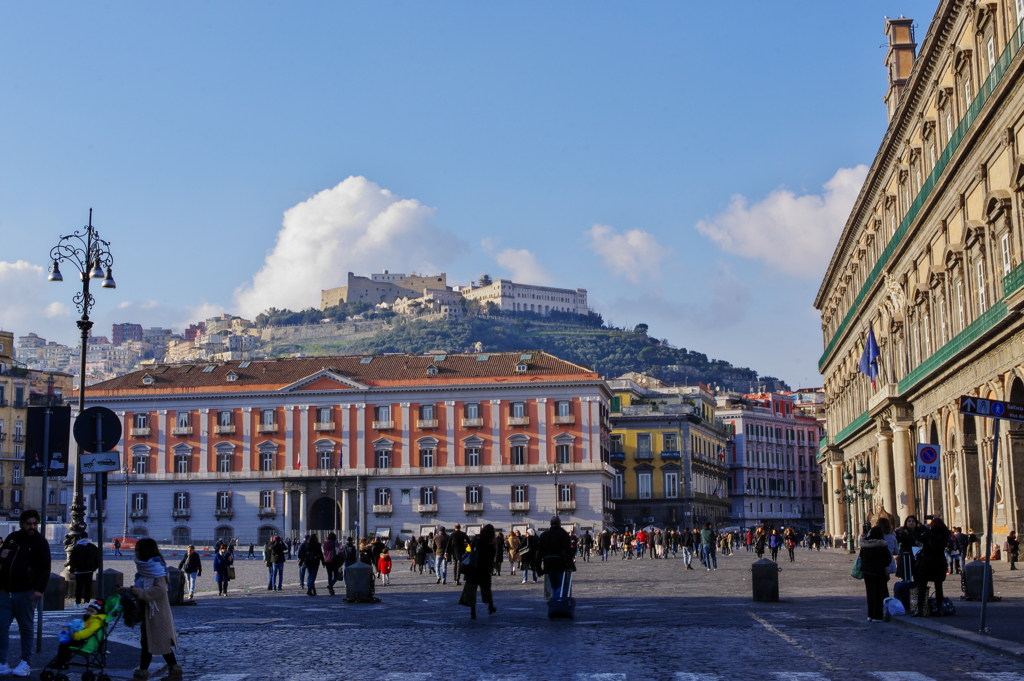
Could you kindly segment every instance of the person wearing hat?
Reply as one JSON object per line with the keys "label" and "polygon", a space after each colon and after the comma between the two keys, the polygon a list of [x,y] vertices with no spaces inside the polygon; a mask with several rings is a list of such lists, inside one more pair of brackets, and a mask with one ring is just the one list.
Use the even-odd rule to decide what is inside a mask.
{"label": "person wearing hat", "polygon": [[104,612],[104,601],[98,599],[88,602],[86,609],[86,613],[82,620],[74,620],[63,627],[58,635],[59,646],[57,654],[48,666],[60,670],[65,670],[69,668],[68,664],[72,657],[71,645],[83,643],[101,629],[106,619]]}
{"label": "person wearing hat", "polygon": [[[30,676],[30,661],[33,642],[33,613],[37,604],[43,597],[51,572],[51,560],[49,544],[38,531],[40,515],[37,511],[29,509],[22,512],[19,519],[20,529],[10,534],[0,547],[0,676],[12,674],[18,677]],[[12,671],[7,663],[10,624],[17,618],[21,641],[21,656],[19,664]]]}

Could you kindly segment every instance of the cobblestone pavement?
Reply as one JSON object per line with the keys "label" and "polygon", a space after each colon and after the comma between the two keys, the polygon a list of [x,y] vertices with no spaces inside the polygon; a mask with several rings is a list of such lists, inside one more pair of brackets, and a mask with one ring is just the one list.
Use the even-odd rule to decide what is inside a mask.
{"label": "cobblestone pavement", "polygon": [[[575,622],[548,621],[540,583],[521,585],[519,576],[494,577],[497,613],[489,617],[481,606],[477,621],[470,620],[468,609],[458,605],[459,587],[436,585],[434,576],[408,572],[408,562],[396,560],[391,587],[378,587],[379,605],[349,605],[327,595],[321,578],[316,599],[298,588],[296,562],[287,563],[285,592],[268,594],[263,562],[238,560],[230,597],[218,597],[214,591],[200,592],[196,606],[173,609],[181,643],[180,657],[190,681],[318,681],[332,679],[388,681],[555,679],[561,681],[720,681],[749,679],[947,681],[970,679],[1024,681],[1024,662],[918,630],[867,622],[862,583],[848,577],[852,558],[837,551],[798,552],[796,564],[781,562],[781,603],[752,603],[749,567],[755,556],[744,551],[729,557],[719,556],[719,571],[684,570],[682,559],[580,563],[573,590],[579,604]],[[121,630],[119,645],[137,645],[137,631]],[[212,576],[205,572],[200,587],[212,588]],[[114,669],[114,677],[130,675],[130,669]],[[130,574],[128,565],[107,564]]]}

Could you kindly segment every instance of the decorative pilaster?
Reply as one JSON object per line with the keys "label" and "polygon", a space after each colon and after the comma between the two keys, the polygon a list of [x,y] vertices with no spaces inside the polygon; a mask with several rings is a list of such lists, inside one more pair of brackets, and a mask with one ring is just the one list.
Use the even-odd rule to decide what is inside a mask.
{"label": "decorative pilaster", "polygon": [[[349,441],[351,436],[350,415],[350,409],[351,405],[347,404],[339,404],[341,442],[340,447],[340,467],[343,471],[347,470],[350,466],[349,458],[351,450],[351,445]],[[344,531],[348,532],[347,524]]]}
{"label": "decorative pilaster", "polygon": [[[446,428],[447,436],[444,445],[445,458],[443,465],[450,466],[452,461],[454,461],[455,431],[455,422],[456,418],[455,411],[455,401],[445,401],[446,413]],[[439,466],[442,465],[439,461],[434,464]]]}
{"label": "decorative pilaster", "polygon": [[496,459],[500,461],[502,444],[500,439],[501,406],[502,400],[499,399],[495,400],[490,400],[490,411],[492,430],[491,457],[492,462]]}
{"label": "decorative pilaster", "polygon": [[167,462],[167,445],[166,441],[168,426],[167,424],[168,410],[157,410],[157,416],[156,423],[158,431],[157,435],[158,447],[157,477],[162,479],[166,478]]}
{"label": "decorative pilaster", "polygon": [[366,404],[357,404],[357,436],[358,450],[356,454],[356,464],[357,472],[361,473],[365,473],[365,453],[366,449],[365,444],[365,428],[366,424],[365,417]]}
{"label": "decorative pilaster", "polygon": [[252,407],[242,407],[242,428],[243,442],[242,465],[242,473],[248,473],[251,471],[252,447],[251,426],[251,415]]}
{"label": "decorative pilaster", "polygon": [[538,454],[540,463],[551,463],[548,459],[548,446],[546,428],[547,423],[546,419],[547,413],[547,408],[546,406],[547,398],[541,397],[536,400],[538,404]]}
{"label": "decorative pilaster", "polygon": [[300,421],[299,466],[299,471],[304,471],[309,469],[309,424],[308,413],[309,405],[299,405]]}
{"label": "decorative pilaster", "polygon": [[295,458],[293,436],[293,416],[294,406],[288,405],[284,407],[285,415],[285,440],[286,438],[285,451],[286,458],[285,465],[285,471],[289,472],[294,471],[294,460]]}
{"label": "decorative pilaster", "polygon": [[[401,454],[402,460],[402,465],[400,468],[407,470],[411,465],[410,434],[410,402],[400,403],[402,423],[402,450]],[[394,458],[392,458],[392,465],[394,465]]]}
{"label": "decorative pilaster", "polygon": [[200,428],[200,453],[199,472],[204,478],[209,470],[209,416],[209,409],[203,408],[198,410],[199,414]]}

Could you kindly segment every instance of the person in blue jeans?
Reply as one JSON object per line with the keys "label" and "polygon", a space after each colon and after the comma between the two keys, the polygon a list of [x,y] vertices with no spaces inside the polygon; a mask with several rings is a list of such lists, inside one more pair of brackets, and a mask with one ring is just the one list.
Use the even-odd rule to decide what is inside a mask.
{"label": "person in blue jeans", "polygon": [[268,590],[272,590],[281,591],[283,587],[283,574],[286,557],[287,549],[281,537],[276,537],[271,547],[272,561],[272,568],[270,572],[270,581],[268,585]]}
{"label": "person in blue jeans", "polygon": [[704,555],[704,563],[707,570],[717,570],[716,546],[715,546],[717,538],[711,522],[706,522],[703,530],[701,530],[701,549]]}
{"label": "person in blue jeans", "polygon": [[[13,675],[17,677],[27,677],[31,675],[30,666],[34,629],[33,620],[34,610],[41,600],[49,580],[51,568],[50,548],[45,538],[38,532],[39,513],[30,509],[22,512],[20,518],[20,529],[9,535],[0,547],[0,676]],[[20,663],[13,670],[7,665],[10,625],[17,619],[21,641]]]}

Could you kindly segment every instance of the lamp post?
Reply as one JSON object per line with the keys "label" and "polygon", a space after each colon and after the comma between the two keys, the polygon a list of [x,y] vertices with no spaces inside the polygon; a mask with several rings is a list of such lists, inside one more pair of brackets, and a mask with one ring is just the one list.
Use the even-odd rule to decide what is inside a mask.
{"label": "lamp post", "polygon": [[846,535],[847,535],[846,545],[848,554],[854,553],[853,544],[853,534],[851,526],[851,517],[852,505],[856,502],[854,493],[856,489],[852,484],[855,476],[847,472],[841,477],[845,484],[842,489],[840,500],[845,506]]}
{"label": "lamp post", "polygon": [[[117,288],[112,275],[112,257],[109,250],[109,242],[101,239],[92,224],[92,209],[90,209],[88,226],[62,237],[50,253],[52,263],[48,281],[62,282],[63,278],[59,268],[61,263],[69,263],[77,269],[82,283],[82,291],[74,296],[73,300],[81,315],[77,325],[81,332],[80,345],[80,379],[78,415],[85,409],[87,347],[89,334],[93,324],[89,317],[89,313],[96,301],[90,293],[91,279],[102,279],[101,288]],[[69,563],[71,551],[86,529],[85,516],[86,509],[83,498],[84,475],[78,462],[83,452],[79,445],[76,451],[76,460],[69,530],[64,542]],[[98,541],[102,550],[103,537],[99,537]]]}
{"label": "lamp post", "polygon": [[552,464],[549,464],[545,474],[554,476],[555,496],[555,515],[560,515],[558,507],[558,504],[560,500],[559,496],[558,477],[563,471],[563,467],[561,463],[556,463]]}
{"label": "lamp post", "polygon": [[131,469],[130,463],[126,461],[122,471],[124,476],[125,492],[124,531],[123,529],[122,541],[128,537],[129,521],[129,485]]}

